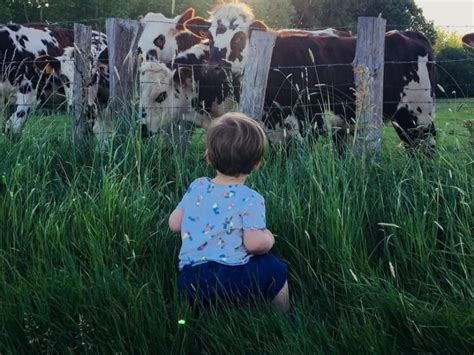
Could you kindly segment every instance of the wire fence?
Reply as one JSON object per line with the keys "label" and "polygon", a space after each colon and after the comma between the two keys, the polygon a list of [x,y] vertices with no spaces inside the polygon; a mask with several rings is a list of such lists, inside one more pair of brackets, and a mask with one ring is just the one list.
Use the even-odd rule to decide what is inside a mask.
{"label": "wire fence", "polygon": [[[335,63],[313,64],[293,66],[294,65],[286,65],[270,66],[270,69],[308,69],[322,67],[342,67],[340,66],[352,67],[354,63]],[[438,60],[424,61],[423,63],[436,65],[452,63],[470,62],[474,62],[474,56],[466,56],[466,58],[457,59],[449,60]],[[30,65],[34,65],[37,61],[34,59],[14,60],[10,61],[2,60],[2,57],[0,55],[0,66],[9,66],[26,64]],[[400,64],[417,64],[421,63],[417,60],[410,61],[384,61],[384,64],[388,65],[392,64],[396,65]],[[183,68],[190,66],[200,68],[208,68],[210,64],[202,63],[194,63],[196,64],[182,65]],[[60,59],[61,63],[74,63],[74,59],[64,59]],[[46,59],[43,61],[38,61],[41,62],[48,63],[52,59]],[[156,61],[148,61],[151,62],[160,63],[162,62]],[[61,58],[61,56],[56,57]]]}
{"label": "wire fence", "polygon": [[[78,20],[71,20],[48,22],[45,24],[60,26],[70,26],[75,23],[94,24],[104,24],[108,17],[100,17],[98,18],[94,18]],[[315,26],[309,27],[300,27],[289,29],[282,29],[285,30],[317,31],[323,31],[329,28],[344,29],[350,30],[354,28],[354,25],[336,25],[338,26],[328,27]],[[449,30],[451,29],[458,30],[467,30],[474,29],[474,24],[464,24],[460,25],[444,24],[436,24],[437,27]],[[176,25],[176,21],[169,19],[164,20],[152,19],[146,19],[143,17],[139,20],[145,23],[154,23],[170,25]],[[413,25],[405,24],[387,24],[386,29],[400,29],[400,28],[416,30]],[[201,25],[193,24],[193,27],[205,29],[222,27],[222,25],[212,23],[209,25]],[[248,29],[248,25],[233,25],[232,29]]]}
{"label": "wire fence", "polygon": [[[355,97],[352,90],[355,85],[353,80],[342,82],[333,82],[329,81],[325,83],[312,83],[312,87],[297,87],[299,94],[294,96],[295,103],[291,105],[278,105],[278,109],[291,110],[298,105],[308,110],[325,108],[329,106],[333,108],[354,105]],[[437,91],[441,97],[447,98],[458,109],[474,109],[474,100],[469,100],[463,95],[463,91],[470,92],[474,86],[474,83],[457,83],[453,79],[453,83],[443,86],[405,88],[405,93],[421,93]],[[171,90],[181,89],[179,83],[158,81],[137,80],[138,93],[143,92],[143,85],[154,85],[156,89],[162,88],[170,92],[168,101],[154,105],[140,105],[137,96],[136,107],[136,112],[139,117],[138,108],[142,109],[187,111],[196,107],[196,103],[187,102],[183,105],[172,104],[180,99]],[[291,71],[304,73],[314,69],[323,71],[329,68],[336,70],[343,68],[353,68],[353,62],[329,63],[319,63],[307,65],[278,65],[270,66],[270,70],[286,72]],[[219,83],[196,84],[198,89],[187,93],[193,98],[199,97],[199,91],[212,91],[219,92],[228,91],[227,95],[231,100],[238,101],[234,94],[240,90],[240,84],[230,82],[223,85]],[[65,102],[65,95],[57,90],[51,90],[57,92],[42,102],[42,109],[49,107],[48,111],[67,111],[69,103]],[[465,63],[474,63],[474,57],[466,53],[466,57],[462,58],[438,60],[431,60],[423,62],[442,69],[446,65],[455,65]],[[33,58],[7,61],[8,56],[0,54],[0,69],[13,68],[24,65],[33,66],[37,63]],[[422,99],[407,99],[393,100],[393,98],[384,101],[384,105],[433,105],[433,100]],[[419,60],[385,60],[385,66],[414,66],[420,64]],[[106,18],[94,18],[81,21],[63,21],[52,24],[58,26],[72,24],[78,22],[89,24],[105,23]],[[401,90],[400,85],[394,85],[387,80],[384,84],[384,90]],[[441,26],[448,29],[474,29],[474,25]],[[37,107],[37,103],[17,102],[17,106],[32,109]],[[171,25],[176,25],[175,21],[148,20],[144,23],[157,23]],[[74,59],[60,58],[61,65],[74,65]],[[321,31],[327,28],[314,27],[295,29],[305,31]],[[208,63],[194,63],[192,68],[203,68],[208,67]],[[269,84],[266,90],[281,90],[283,87]],[[329,101],[321,96],[325,93],[332,92]],[[403,27],[405,25],[387,25],[387,29]],[[335,26],[339,29],[352,28],[349,26]],[[170,64],[170,70],[180,67]],[[320,99],[313,99],[313,95],[321,95]],[[74,81],[68,80],[68,85],[74,85]],[[272,105],[264,108],[268,110],[276,106]],[[202,27],[208,29],[209,25]],[[190,65],[183,65],[184,68]]]}

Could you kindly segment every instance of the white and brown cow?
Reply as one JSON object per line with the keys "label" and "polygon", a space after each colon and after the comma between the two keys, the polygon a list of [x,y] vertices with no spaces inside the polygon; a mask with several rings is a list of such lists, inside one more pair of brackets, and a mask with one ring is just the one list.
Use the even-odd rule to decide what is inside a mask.
{"label": "white and brown cow", "polygon": [[466,34],[462,37],[462,41],[463,43],[468,49],[473,50],[474,50],[474,33],[468,33],[470,34]]}
{"label": "white and brown cow", "polygon": [[140,22],[144,25],[144,29],[139,41],[138,48],[142,62],[149,61],[155,61],[163,63],[167,63],[172,61],[178,53],[182,52],[201,42],[202,38],[199,35],[199,31],[196,31],[197,35],[189,31],[184,28],[184,23],[195,16],[195,10],[189,7],[184,13],[173,18],[168,18],[160,13],[149,13],[144,16],[139,18]]}
{"label": "white and brown cow", "polygon": [[70,30],[46,25],[21,25],[12,24],[0,26],[0,75],[1,105],[12,103],[15,111],[7,121],[5,127],[6,132],[13,135],[19,135],[29,115],[37,103],[45,99],[51,83],[39,74],[34,65],[34,59],[43,55],[50,55],[55,57],[63,55],[65,48],[73,46],[74,32]]}
{"label": "white and brown cow", "polygon": [[170,132],[173,125],[181,123],[189,123],[206,128],[211,120],[204,110],[199,110],[198,93],[198,88],[194,79],[194,71],[200,69],[199,64],[204,63],[209,54],[209,46],[205,44],[198,44],[187,50],[178,54],[173,62],[167,64],[150,61],[143,63],[140,68],[140,108],[142,127],[142,136],[148,136],[161,131]]}
{"label": "white and brown cow", "polygon": [[[323,114],[328,106],[333,113],[333,125],[343,128],[337,132],[346,132],[346,125],[355,123],[354,75],[352,65],[355,55],[356,37],[323,36],[301,31],[282,31],[277,33],[276,43],[273,52],[266,93],[264,123],[267,130],[277,130],[288,125],[284,120],[293,115],[297,117],[296,125],[300,133],[306,132],[308,127],[324,128]],[[392,121],[402,141],[408,146],[415,146],[421,139],[434,147],[435,130],[433,122],[434,104],[434,68],[432,48],[426,37],[419,33],[407,31],[393,31],[386,34],[384,94],[384,117]],[[209,21],[199,18],[190,19],[184,26],[191,31],[201,34],[206,28],[210,44],[210,57],[207,75],[212,77],[217,86],[214,96],[222,92],[221,86],[230,85],[224,81],[218,85],[218,79],[224,76],[219,72],[226,71],[240,79],[247,62],[250,36],[254,30],[268,31],[266,25],[260,21],[256,20],[250,8],[243,4],[233,3],[218,6],[212,13]],[[206,99],[206,106],[211,107],[213,99]],[[208,96],[213,94],[207,91]]]}
{"label": "white and brown cow", "polygon": [[[175,60],[188,62],[190,59],[195,65],[208,51],[207,39],[200,36],[199,31],[191,32],[184,28],[184,23],[194,17],[195,11],[191,7],[182,14],[172,18],[168,18],[160,13],[149,13],[139,19],[144,25],[144,29],[139,41],[138,49],[141,56],[140,81],[140,104],[139,108],[142,119],[142,132],[145,137],[160,130],[169,132],[172,124],[179,120],[184,124],[192,122],[197,113],[188,111],[192,101],[191,96],[195,95],[192,91],[194,87],[191,80],[185,80],[177,84],[172,80],[174,73],[172,67]],[[183,73],[187,70],[179,70],[175,73]],[[163,65],[155,65],[159,63]]]}

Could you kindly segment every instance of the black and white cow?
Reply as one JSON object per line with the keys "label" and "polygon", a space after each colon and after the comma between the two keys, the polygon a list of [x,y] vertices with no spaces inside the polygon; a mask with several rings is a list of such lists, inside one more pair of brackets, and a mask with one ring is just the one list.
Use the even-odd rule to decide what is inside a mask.
{"label": "black and white cow", "polygon": [[52,26],[40,25],[30,25],[26,26],[11,24],[0,26],[0,75],[1,105],[12,103],[14,107],[14,112],[6,122],[5,131],[14,135],[19,135],[29,115],[34,108],[37,102],[45,99],[50,82],[40,75],[34,65],[35,58],[44,55],[50,55],[55,57],[63,55],[65,48],[73,46],[73,31]]}
{"label": "black and white cow", "polygon": [[[89,123],[89,128],[92,132],[93,127],[98,115],[98,105],[105,106],[108,101],[108,87],[109,83],[108,76],[108,61],[107,38],[106,34],[96,31],[92,31],[90,60],[91,76],[87,82],[87,114]],[[72,107],[74,73],[75,69],[74,58],[74,46],[64,48],[63,55],[56,57],[49,55],[44,55],[36,58],[34,62],[36,67],[43,75],[54,77],[64,88],[68,108]]]}
{"label": "black and white cow", "polygon": [[[282,31],[277,33],[276,43],[274,47],[266,92],[264,124],[267,131],[284,130],[291,128],[296,129],[303,134],[308,126],[323,129],[324,123],[323,116],[328,106],[333,113],[333,125],[340,128],[339,133],[347,132],[347,127],[355,123],[354,74],[352,64],[355,55],[356,37],[322,36],[302,31]],[[434,105],[434,68],[432,47],[426,37],[419,33],[407,31],[393,31],[386,34],[384,93],[384,118],[391,120],[402,141],[408,146],[414,146],[421,140],[434,147],[435,128],[433,123]],[[260,21],[256,20],[250,8],[243,4],[233,3],[218,6],[212,13],[209,21],[199,18],[194,18],[187,21],[184,27],[201,35],[205,28],[210,42],[210,59],[206,75],[211,76],[217,85],[219,78],[226,77],[220,73],[226,72],[240,79],[247,62],[250,36],[254,30],[268,31],[267,26]],[[230,85],[224,81],[213,91],[216,98],[222,91],[221,86]],[[208,108],[215,102],[209,98],[205,104]]]}

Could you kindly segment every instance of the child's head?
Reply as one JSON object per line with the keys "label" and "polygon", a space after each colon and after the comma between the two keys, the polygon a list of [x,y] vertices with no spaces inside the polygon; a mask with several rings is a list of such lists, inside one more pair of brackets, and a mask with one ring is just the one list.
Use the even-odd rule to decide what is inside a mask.
{"label": "child's head", "polygon": [[213,121],[207,132],[207,160],[216,170],[223,174],[230,176],[237,176],[250,173],[257,168],[264,154],[265,140],[265,134],[263,130],[257,122],[240,113],[231,112],[224,115]]}

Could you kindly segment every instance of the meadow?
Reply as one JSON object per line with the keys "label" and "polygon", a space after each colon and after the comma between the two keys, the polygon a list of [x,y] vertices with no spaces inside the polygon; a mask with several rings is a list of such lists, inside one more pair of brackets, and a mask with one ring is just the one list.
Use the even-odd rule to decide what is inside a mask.
{"label": "meadow", "polygon": [[335,153],[329,139],[321,138],[315,146],[300,145],[287,157],[284,149],[274,148],[269,152],[261,169],[250,176],[249,183],[266,198],[268,226],[278,237],[274,251],[289,264],[292,303],[302,320],[297,327],[266,305],[239,308],[226,306],[205,311],[192,309],[178,299],[176,286],[176,269],[180,238],[168,230],[167,219],[189,183],[196,177],[212,173],[203,161],[203,132],[197,132],[190,147],[184,152],[165,137],[156,137],[145,141],[131,136],[121,148],[101,154],[98,149],[78,151],[72,146],[69,120],[64,117],[33,117],[21,140],[13,143],[0,136],[0,353],[270,353],[274,354],[357,353],[433,353],[472,354],[474,350],[474,260],[473,216],[474,170],[473,150],[463,121],[474,117],[474,100],[440,100],[437,107],[438,151],[433,159],[411,158],[398,146],[399,142],[390,126],[385,129],[383,155],[379,164],[368,165],[356,160],[349,154],[341,160]]}

